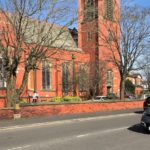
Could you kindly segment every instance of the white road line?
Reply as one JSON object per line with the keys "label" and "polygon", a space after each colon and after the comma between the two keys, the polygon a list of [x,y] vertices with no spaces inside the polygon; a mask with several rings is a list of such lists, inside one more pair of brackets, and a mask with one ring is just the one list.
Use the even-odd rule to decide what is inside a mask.
{"label": "white road line", "polygon": [[91,132],[83,134],[78,135],[74,135],[61,138],[54,139],[49,141],[49,140],[47,141],[36,143],[32,145],[30,145],[19,147],[8,149],[6,150],[15,150],[24,149],[29,147],[33,147],[31,148],[35,149],[39,146],[37,145],[43,146],[43,149],[45,145],[51,147],[49,146],[55,145],[62,144],[66,143],[70,141],[70,142],[75,140],[78,139],[80,140],[86,138],[93,138],[93,136],[99,136],[97,137],[104,136],[110,134],[114,132],[119,132],[127,129],[129,127],[127,126],[123,126],[125,127],[115,128],[109,129],[98,131]]}
{"label": "white road line", "polygon": [[41,143],[36,143],[31,146],[33,147],[31,148],[36,149],[37,146],[38,148],[38,144],[41,146],[43,146],[43,150],[45,145],[51,147],[49,146],[56,145],[60,144],[59,145],[70,142],[71,143],[72,141],[81,140],[87,138],[93,138],[93,136],[100,137],[104,137],[102,136],[108,135],[114,132],[115,133],[120,132],[126,130],[127,130],[128,126],[123,126],[125,127],[117,128],[109,129],[96,131],[83,134],[78,135],[74,135],[61,138],[57,138],[49,141],[50,140],[46,141],[45,141]]}
{"label": "white road line", "polygon": [[129,127],[128,126],[124,126],[124,127],[117,128],[102,130],[103,131],[99,131],[88,133],[75,136],[78,138],[83,138],[93,136],[100,135],[98,136],[102,135],[114,132],[118,132],[124,130],[125,130]]}
{"label": "white road line", "polygon": [[82,138],[90,135],[88,134],[84,134],[76,136],[78,138]]}
{"label": "white road line", "polygon": [[6,150],[13,150],[24,149],[30,147],[32,145],[25,145],[27,146],[23,146],[12,148]]}
{"label": "white road line", "polygon": [[104,116],[93,117],[83,118],[75,119],[65,120],[57,121],[49,122],[37,123],[25,125],[21,125],[6,127],[2,127],[0,128],[0,132],[4,131],[8,131],[18,129],[31,128],[35,127],[48,126],[58,125],[65,124],[74,123],[88,121],[100,120],[109,119],[123,117],[133,116],[137,116],[139,114],[132,113],[128,113],[126,114],[119,114]]}

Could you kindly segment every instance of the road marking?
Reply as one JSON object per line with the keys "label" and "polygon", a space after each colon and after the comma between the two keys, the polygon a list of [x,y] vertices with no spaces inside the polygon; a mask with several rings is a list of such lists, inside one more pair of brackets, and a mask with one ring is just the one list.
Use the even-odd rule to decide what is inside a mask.
{"label": "road marking", "polygon": [[92,136],[99,135],[99,136],[102,135],[114,132],[123,131],[121,130],[125,130],[129,127],[128,126],[124,126],[124,127],[117,128],[102,130],[103,131],[98,131],[89,133],[78,135],[77,134],[76,138],[83,138]]}
{"label": "road marking", "polygon": [[13,150],[24,149],[30,147],[32,145],[25,145],[27,146],[23,146],[12,148],[6,150]]}
{"label": "road marking", "polygon": [[[93,136],[95,136],[99,137],[104,136],[110,134],[114,132],[114,133],[119,132],[125,130],[127,130],[128,126],[124,126],[124,127],[109,129],[96,131],[83,134],[77,135],[75,135],[64,137],[54,139],[42,142],[43,143],[37,143],[33,145],[32,146],[33,150],[34,148],[35,150],[38,145],[36,144],[40,144],[41,147],[41,145],[46,146],[44,145],[51,147],[49,146],[56,145],[60,144],[59,145],[70,142],[71,143],[73,141],[79,140],[83,140],[85,138],[93,138]],[[43,148],[44,150],[44,147]]]}
{"label": "road marking", "polygon": [[129,127],[127,126],[123,126],[125,127],[115,128],[109,129],[98,131],[91,132],[83,134],[78,135],[74,135],[61,138],[57,138],[49,141],[50,140],[46,141],[42,142],[44,143],[36,143],[32,145],[30,145],[19,147],[8,149],[6,150],[15,150],[24,149],[29,147],[33,147],[31,148],[36,149],[38,146],[38,144],[45,146],[45,145],[50,147],[50,146],[54,145],[63,144],[70,141],[70,142],[75,140],[77,139],[81,139],[81,140],[85,138],[93,138],[93,136],[98,136],[98,137],[106,135],[114,132],[118,132],[124,130],[125,130]]}
{"label": "road marking", "polygon": [[76,136],[78,138],[82,138],[90,135],[88,134],[84,134]]}
{"label": "road marking", "polygon": [[132,113],[128,113],[126,114],[119,114],[104,116],[93,117],[83,118],[76,119],[64,120],[59,121],[47,122],[37,123],[25,125],[19,125],[7,127],[2,127],[0,128],[0,132],[4,131],[8,131],[13,130],[13,132],[16,128],[16,130],[18,129],[31,128],[35,127],[48,126],[58,125],[65,124],[74,123],[88,121],[100,120],[109,119],[123,117],[132,116],[136,116],[139,114]]}

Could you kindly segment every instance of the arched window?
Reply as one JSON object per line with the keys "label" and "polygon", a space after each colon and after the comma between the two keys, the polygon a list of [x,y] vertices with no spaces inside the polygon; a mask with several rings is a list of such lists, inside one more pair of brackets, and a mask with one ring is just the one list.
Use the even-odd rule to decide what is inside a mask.
{"label": "arched window", "polygon": [[85,10],[84,8],[85,12],[85,20],[90,21],[94,19],[95,17],[95,9],[96,11],[95,6],[95,0],[85,0]]}
{"label": "arched window", "polygon": [[111,85],[112,83],[113,76],[113,72],[110,70],[108,70],[107,73],[107,84]]}
{"label": "arched window", "polygon": [[49,76],[51,76],[50,71],[50,65],[48,61],[43,61],[42,64],[42,89],[45,89],[46,90],[51,88],[51,84],[50,86],[51,80],[50,81],[51,77]]}
{"label": "arched window", "polygon": [[88,69],[87,71],[87,66],[83,64],[81,66],[80,64],[79,71],[79,91],[84,92],[82,91],[87,91],[88,89],[88,79],[89,81],[88,76],[88,71],[87,73]]}
{"label": "arched window", "polygon": [[86,6],[90,7],[94,5],[94,0],[86,0],[85,3],[86,1]]}
{"label": "arched window", "polygon": [[113,72],[110,70],[108,70],[107,73],[107,94],[112,93],[113,93],[113,85],[114,87],[113,82]]}
{"label": "arched window", "polygon": [[105,15],[106,19],[111,20],[113,20],[113,0],[105,0],[105,7],[106,5],[105,10]]}
{"label": "arched window", "polygon": [[4,61],[2,57],[0,59],[0,69],[1,67],[0,72],[0,88],[2,88],[6,87],[5,73],[4,65]]}
{"label": "arched window", "polygon": [[107,38],[108,42],[112,42],[113,40],[113,35],[111,30],[109,28],[108,33],[108,40]]}
{"label": "arched window", "polygon": [[63,92],[68,93],[70,90],[70,77],[69,64],[66,62],[62,64],[62,88]]}

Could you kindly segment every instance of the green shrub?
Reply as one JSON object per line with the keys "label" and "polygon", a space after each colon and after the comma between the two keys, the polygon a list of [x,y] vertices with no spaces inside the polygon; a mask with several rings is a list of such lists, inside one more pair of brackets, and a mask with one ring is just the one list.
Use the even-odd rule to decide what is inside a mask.
{"label": "green shrub", "polygon": [[75,97],[71,96],[64,96],[66,97],[61,98],[63,97],[55,97],[50,100],[51,102],[55,102],[59,103],[64,102],[77,102],[81,101],[80,97],[76,96]]}
{"label": "green shrub", "polygon": [[75,97],[71,96],[66,96],[62,99],[66,102],[77,102],[81,101],[80,97],[76,96]]}
{"label": "green shrub", "polygon": [[51,99],[52,102],[56,102],[59,103],[64,101],[62,97],[55,97]]}
{"label": "green shrub", "polygon": [[134,95],[135,93],[135,85],[133,84],[131,80],[127,79],[125,82],[125,94],[127,94]]}
{"label": "green shrub", "polygon": [[47,100],[41,100],[40,103],[45,104],[49,103],[49,101]]}
{"label": "green shrub", "polygon": [[22,104],[27,104],[28,103],[27,99],[20,99],[19,103]]}

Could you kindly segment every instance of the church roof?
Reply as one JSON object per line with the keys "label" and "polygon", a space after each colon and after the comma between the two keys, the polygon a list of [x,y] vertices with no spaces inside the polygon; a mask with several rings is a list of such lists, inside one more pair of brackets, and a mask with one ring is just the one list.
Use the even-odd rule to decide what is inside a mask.
{"label": "church roof", "polygon": [[[42,21],[25,17],[24,16],[22,24],[23,32],[23,33],[22,37],[26,43],[37,44],[35,43],[39,44],[39,43],[44,46],[47,46],[51,48],[55,48],[68,50],[75,51],[80,51],[82,50],[77,47],[77,44],[70,32],[70,31],[67,27],[63,26],[56,25],[55,23],[51,23],[44,21]],[[9,13],[6,13],[13,24],[17,25],[17,16],[13,14]]]}
{"label": "church roof", "polygon": [[78,49],[77,45],[72,36],[68,28],[62,26],[54,25],[56,24],[51,24],[46,22],[36,21],[31,21],[29,25],[28,31],[25,36],[26,38],[26,42],[31,43],[39,43],[39,41],[44,40],[41,38],[46,38],[44,44],[51,47],[63,49],[72,50],[80,51],[80,49]]}

